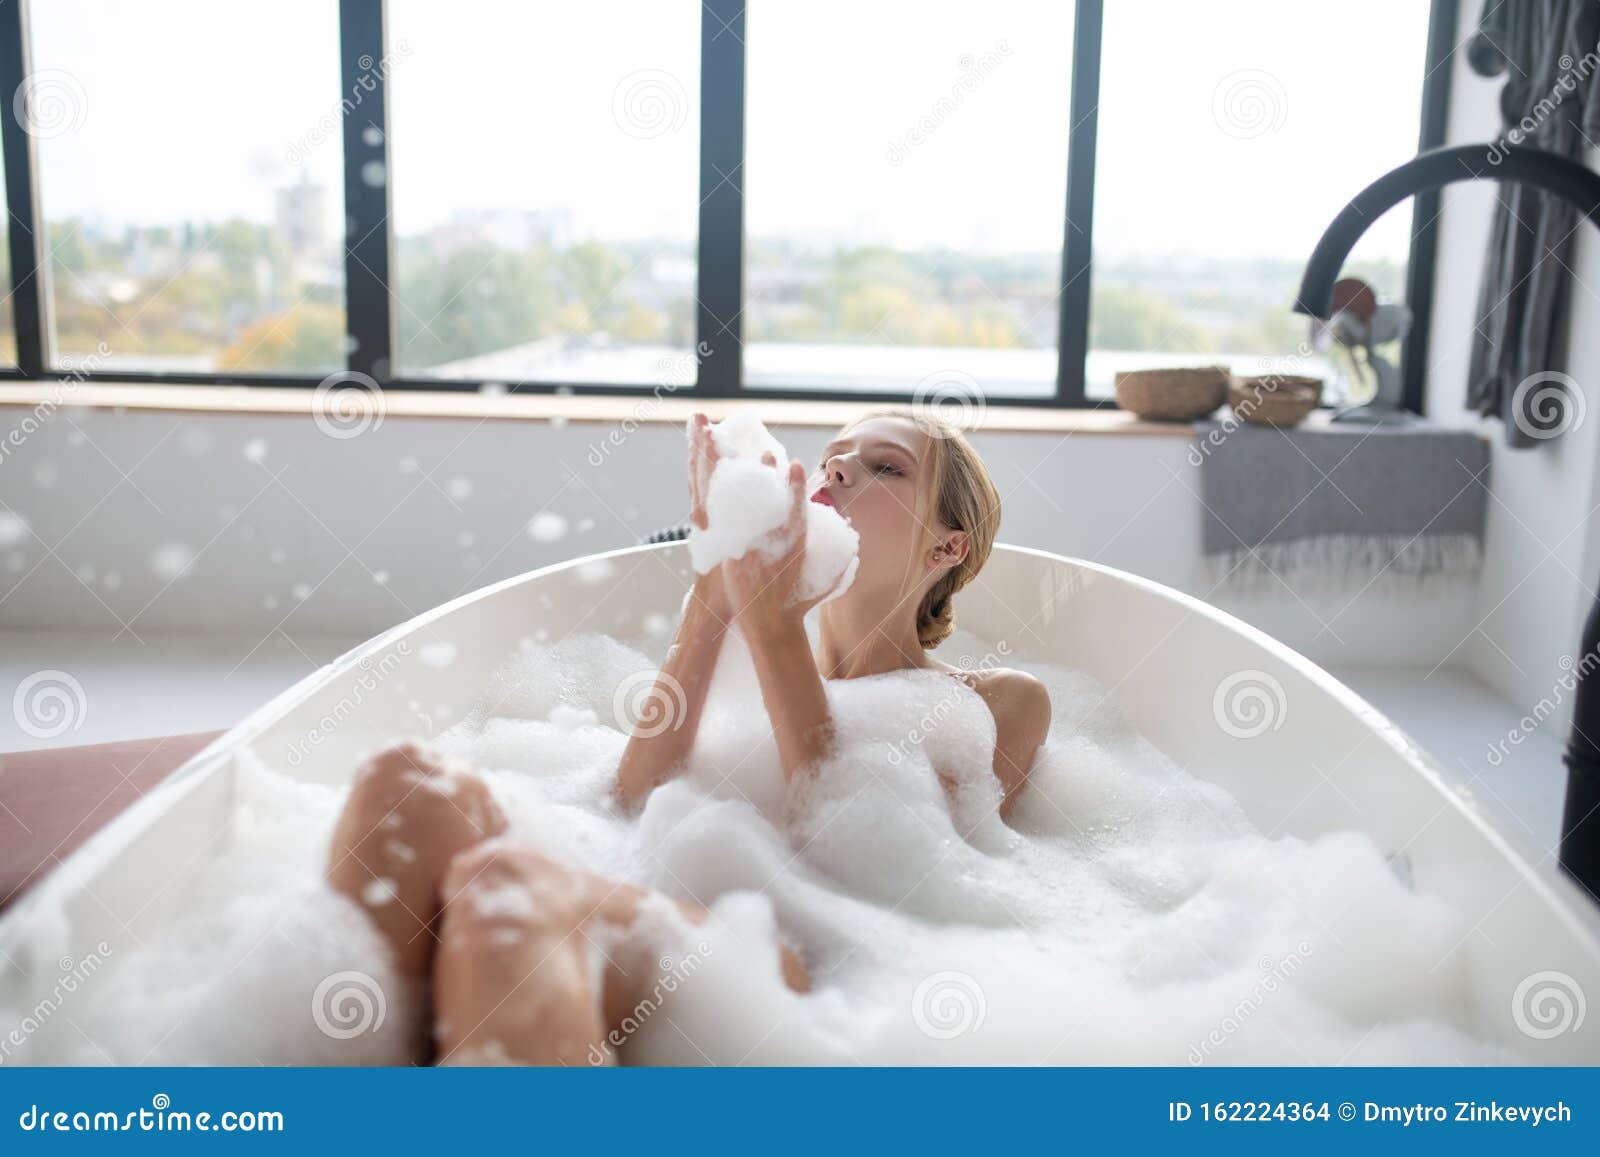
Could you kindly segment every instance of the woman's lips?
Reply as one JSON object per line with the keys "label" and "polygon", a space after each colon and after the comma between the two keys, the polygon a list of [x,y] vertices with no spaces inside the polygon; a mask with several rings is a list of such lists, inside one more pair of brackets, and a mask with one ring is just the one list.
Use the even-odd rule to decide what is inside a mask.
{"label": "woman's lips", "polygon": [[811,501],[836,508],[836,504],[825,487],[820,489],[811,496]]}

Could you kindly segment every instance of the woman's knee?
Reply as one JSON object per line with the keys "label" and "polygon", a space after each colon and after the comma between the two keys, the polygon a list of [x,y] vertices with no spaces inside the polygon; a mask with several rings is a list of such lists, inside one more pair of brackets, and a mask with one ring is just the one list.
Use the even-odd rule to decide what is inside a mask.
{"label": "woman's knee", "polygon": [[588,913],[578,875],[556,861],[526,845],[502,837],[483,841],[453,856],[444,875],[440,890],[447,917],[465,925],[506,923],[530,928],[559,925],[565,930],[580,925]]}

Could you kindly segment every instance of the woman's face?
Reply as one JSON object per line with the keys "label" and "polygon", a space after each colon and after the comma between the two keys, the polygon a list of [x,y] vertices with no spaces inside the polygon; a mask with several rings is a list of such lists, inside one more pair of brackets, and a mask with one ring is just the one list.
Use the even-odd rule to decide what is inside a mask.
{"label": "woman's face", "polygon": [[911,421],[893,417],[873,417],[841,430],[814,464],[807,491],[813,502],[827,497],[860,536],[860,563],[856,581],[872,589],[904,590],[936,577],[926,566],[935,531],[943,532],[930,510],[918,511],[919,496],[931,489],[932,479],[923,476],[932,466],[928,436]]}

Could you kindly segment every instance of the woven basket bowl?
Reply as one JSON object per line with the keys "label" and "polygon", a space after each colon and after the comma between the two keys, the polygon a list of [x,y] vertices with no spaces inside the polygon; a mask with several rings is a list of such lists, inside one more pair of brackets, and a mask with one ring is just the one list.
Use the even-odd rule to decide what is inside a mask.
{"label": "woven basket bowl", "polygon": [[1114,378],[1116,400],[1119,407],[1143,419],[1157,421],[1192,421],[1211,413],[1225,401],[1230,377],[1225,366],[1169,368],[1118,372]]}
{"label": "woven basket bowl", "polygon": [[1264,375],[1251,377],[1235,377],[1230,382],[1228,392],[1229,403],[1234,413],[1243,421],[1279,427],[1293,427],[1305,418],[1320,402],[1323,384],[1320,378],[1295,375]]}

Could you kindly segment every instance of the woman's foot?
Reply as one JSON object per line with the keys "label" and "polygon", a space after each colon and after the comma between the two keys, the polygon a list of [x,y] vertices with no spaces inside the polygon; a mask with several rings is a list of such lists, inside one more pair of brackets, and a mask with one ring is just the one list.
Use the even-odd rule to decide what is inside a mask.
{"label": "woman's foot", "polygon": [[483,781],[461,762],[449,758],[421,741],[405,740],[388,745],[367,758],[356,771],[345,806],[335,826],[325,878],[331,888],[344,893],[365,910],[393,950],[396,967],[403,977],[425,983],[431,973],[441,903],[438,885],[456,854],[506,830],[506,820]]}

